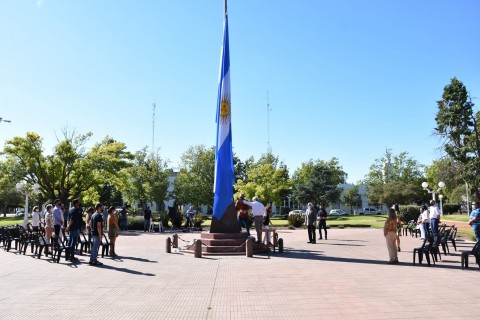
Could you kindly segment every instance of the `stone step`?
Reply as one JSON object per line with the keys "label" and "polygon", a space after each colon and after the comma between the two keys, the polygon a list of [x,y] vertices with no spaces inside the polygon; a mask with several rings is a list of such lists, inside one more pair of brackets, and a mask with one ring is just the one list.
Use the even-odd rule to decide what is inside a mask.
{"label": "stone step", "polygon": [[248,238],[248,234],[246,232],[242,232],[240,233],[202,233],[201,235],[201,239],[242,239],[246,240]]}
{"label": "stone step", "polygon": [[239,246],[245,243],[246,239],[207,239],[203,238],[201,239],[202,243],[203,243],[208,246]]}
{"label": "stone step", "polygon": [[[202,256],[234,256],[245,255],[245,252],[238,252],[232,251],[234,252],[202,252]],[[193,256],[194,252],[193,250],[188,250],[182,249],[184,250],[180,250],[180,252],[185,253],[192,254]]]}

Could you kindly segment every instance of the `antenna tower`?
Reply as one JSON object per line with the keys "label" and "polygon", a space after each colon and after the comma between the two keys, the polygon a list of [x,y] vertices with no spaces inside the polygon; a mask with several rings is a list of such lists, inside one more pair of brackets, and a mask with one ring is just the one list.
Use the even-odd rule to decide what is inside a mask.
{"label": "antenna tower", "polygon": [[152,154],[154,154],[155,146],[155,114],[156,104],[154,103],[152,104],[153,108],[152,123]]}
{"label": "antenna tower", "polygon": [[271,153],[270,136],[270,112],[272,109],[270,108],[269,97],[269,92],[267,89],[267,153]]}

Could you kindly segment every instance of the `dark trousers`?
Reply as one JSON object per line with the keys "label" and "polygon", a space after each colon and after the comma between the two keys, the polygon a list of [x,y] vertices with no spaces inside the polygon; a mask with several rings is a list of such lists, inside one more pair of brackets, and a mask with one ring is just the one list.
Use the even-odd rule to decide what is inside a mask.
{"label": "dark trousers", "polygon": [[242,222],[244,223],[247,233],[250,237],[250,221],[248,217],[242,217],[238,215],[237,216],[237,220],[239,224],[241,230],[242,226]]}
{"label": "dark trousers", "polygon": [[432,219],[431,218],[430,225],[433,237],[433,241],[436,243],[438,236],[438,219],[434,219],[436,218]]}
{"label": "dark trousers", "polygon": [[429,239],[430,235],[430,223],[426,222],[424,224],[425,235],[425,239]]}
{"label": "dark trousers", "polygon": [[72,260],[74,259],[75,249],[78,240],[79,234],[79,229],[72,229],[71,231],[70,229],[69,240],[68,245],[67,246],[70,254],[69,255],[70,259]]}
{"label": "dark trousers", "polygon": [[321,229],[323,228],[325,235],[325,239],[327,239],[327,229],[326,220],[324,219],[320,219],[319,222],[319,228],[318,226],[319,234],[319,239],[322,239],[322,234]]}
{"label": "dark trousers", "polygon": [[59,238],[60,234],[61,225],[54,225],[54,236],[55,238]]}
{"label": "dark trousers", "polygon": [[309,240],[309,242],[315,243],[316,241],[316,229],[314,225],[308,225],[307,228]]}

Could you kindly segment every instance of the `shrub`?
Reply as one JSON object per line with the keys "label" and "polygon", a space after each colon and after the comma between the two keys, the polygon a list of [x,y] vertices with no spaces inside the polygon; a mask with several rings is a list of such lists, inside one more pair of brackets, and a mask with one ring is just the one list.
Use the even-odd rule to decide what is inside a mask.
{"label": "shrub", "polygon": [[143,230],[144,228],[144,220],[143,216],[141,217],[128,216],[127,219],[127,230]]}
{"label": "shrub", "polygon": [[297,228],[302,226],[303,225],[305,221],[305,217],[303,215],[299,214],[291,214],[293,215],[289,215],[288,219],[289,225],[290,225]]}
{"label": "shrub", "polygon": [[204,221],[208,219],[208,216],[204,214],[200,213],[194,215],[193,219],[193,223],[195,228],[201,228],[202,225]]}
{"label": "shrub", "polygon": [[183,214],[181,211],[177,211],[174,215],[170,220],[175,228],[182,228],[186,219],[185,219]]}
{"label": "shrub", "polygon": [[462,207],[458,204],[443,204],[442,209],[443,207],[443,214],[452,214],[460,212],[460,207]]}
{"label": "shrub", "polygon": [[407,206],[400,206],[399,208],[400,212],[401,220],[403,223],[407,223],[411,220],[417,220],[419,215],[420,215],[419,206],[409,205]]}

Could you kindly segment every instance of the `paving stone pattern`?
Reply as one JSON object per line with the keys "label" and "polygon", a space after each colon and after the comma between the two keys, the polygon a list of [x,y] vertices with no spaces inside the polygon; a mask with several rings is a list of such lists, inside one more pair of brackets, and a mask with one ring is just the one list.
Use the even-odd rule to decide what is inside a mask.
{"label": "paving stone pattern", "polygon": [[[37,259],[27,252],[26,256],[0,249],[0,319],[270,319],[480,319],[480,269],[471,261],[471,269],[462,271],[460,267],[460,251],[454,252],[432,267],[412,265],[412,249],[421,244],[419,238],[403,237],[398,265],[387,265],[388,254],[382,230],[370,229],[329,229],[329,240],[317,240],[317,244],[309,244],[306,230],[280,230],[279,234],[285,243],[285,253],[261,254],[248,259],[244,256],[213,256],[197,259],[174,248],[171,254],[164,253],[166,238],[172,234],[124,232],[118,237],[116,250],[121,257],[99,259],[105,266],[93,267],[88,265],[88,255],[78,256],[81,263],[72,264],[62,259],[59,265],[47,258]],[[180,233],[180,238],[190,242],[200,234]],[[473,244],[459,241],[458,250],[468,250]],[[185,246],[185,242],[179,240],[179,246]]]}

